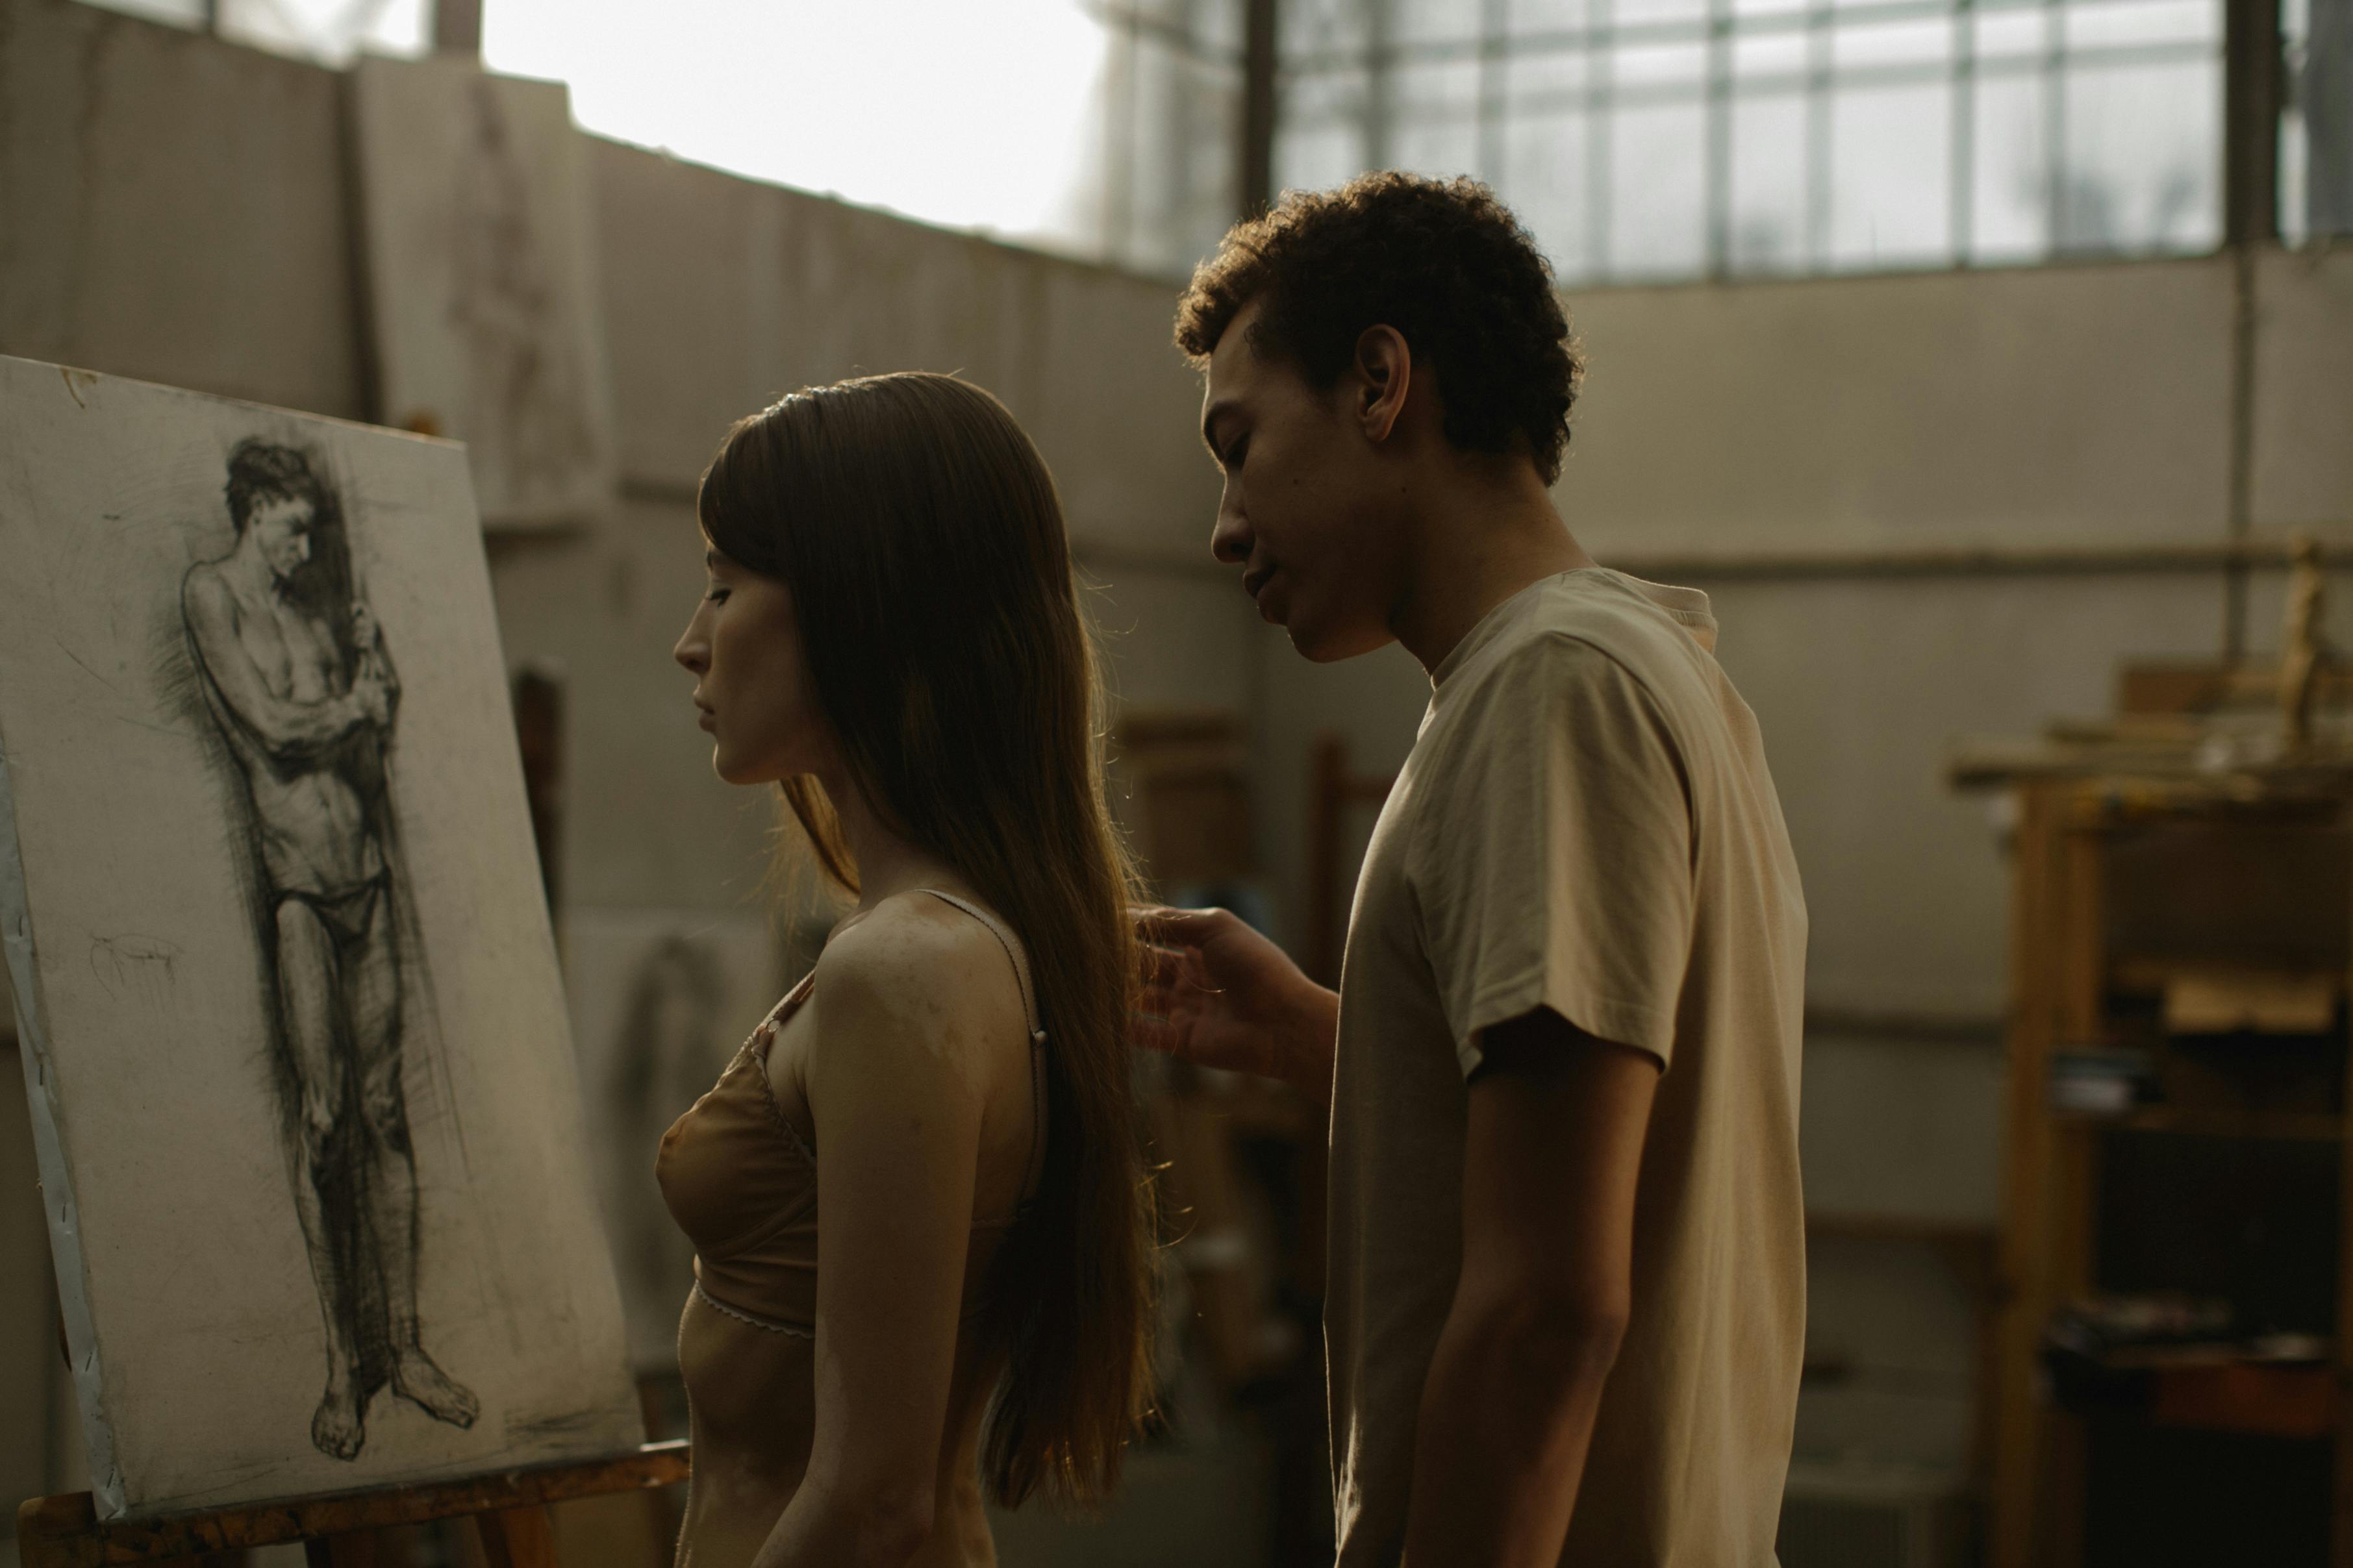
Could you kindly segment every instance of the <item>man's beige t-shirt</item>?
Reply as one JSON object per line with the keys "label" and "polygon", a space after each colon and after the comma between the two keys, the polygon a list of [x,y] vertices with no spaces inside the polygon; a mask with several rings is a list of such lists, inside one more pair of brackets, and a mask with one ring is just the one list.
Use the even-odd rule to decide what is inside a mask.
{"label": "man's beige t-shirt", "polygon": [[1480,1064],[1480,1031],[1545,1006],[1588,1035],[1648,1052],[1662,1065],[1637,1185],[1630,1321],[1599,1410],[1562,1563],[1746,1568],[1771,1563],[1802,1358],[1805,1259],[1797,1137],[1806,918],[1800,883],[1754,718],[1712,657],[1715,628],[1704,595],[1589,567],[1535,583],[1485,616],[1440,668],[1418,740],[1378,818],[1355,898],[1341,989],[1332,1129],[1327,1355],[1341,1568],[1387,1568],[1401,1552],[1422,1386],[1459,1279],[1468,1079]]}

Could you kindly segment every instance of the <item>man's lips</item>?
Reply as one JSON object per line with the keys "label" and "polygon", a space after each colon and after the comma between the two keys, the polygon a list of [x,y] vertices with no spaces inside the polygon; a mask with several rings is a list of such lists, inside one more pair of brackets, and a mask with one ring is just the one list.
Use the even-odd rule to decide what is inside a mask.
{"label": "man's lips", "polygon": [[699,712],[698,726],[707,731],[715,731],[715,710],[699,701],[695,704]]}
{"label": "man's lips", "polygon": [[1275,574],[1277,567],[1264,566],[1246,574],[1242,584],[1247,594],[1254,600]]}

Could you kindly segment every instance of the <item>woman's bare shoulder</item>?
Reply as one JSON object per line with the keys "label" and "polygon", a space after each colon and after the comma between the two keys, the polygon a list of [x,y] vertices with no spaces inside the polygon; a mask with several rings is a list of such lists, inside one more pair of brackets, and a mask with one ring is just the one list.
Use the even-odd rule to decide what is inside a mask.
{"label": "woman's bare shoulder", "polygon": [[816,964],[814,989],[824,1010],[838,1016],[853,1013],[910,1028],[929,1038],[970,1037],[1022,1018],[1020,994],[1006,949],[991,931],[972,915],[924,892],[913,891],[889,896],[829,940]]}

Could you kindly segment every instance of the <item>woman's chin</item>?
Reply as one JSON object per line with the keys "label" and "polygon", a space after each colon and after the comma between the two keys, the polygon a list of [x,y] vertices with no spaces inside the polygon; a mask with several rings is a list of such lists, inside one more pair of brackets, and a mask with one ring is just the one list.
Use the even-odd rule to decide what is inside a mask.
{"label": "woman's chin", "polygon": [[713,747],[712,770],[722,781],[732,785],[757,785],[780,782],[786,775],[773,766],[731,755],[724,747]]}

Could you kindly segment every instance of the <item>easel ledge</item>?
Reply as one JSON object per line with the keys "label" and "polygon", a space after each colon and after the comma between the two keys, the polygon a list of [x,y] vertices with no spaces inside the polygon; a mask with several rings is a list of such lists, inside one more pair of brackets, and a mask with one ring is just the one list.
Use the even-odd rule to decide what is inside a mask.
{"label": "easel ledge", "polygon": [[22,1568],[130,1568],[297,1541],[306,1542],[311,1568],[373,1568],[377,1530],[474,1515],[491,1568],[554,1568],[554,1541],[547,1504],[658,1488],[686,1480],[689,1473],[689,1444],[679,1440],[642,1446],[637,1453],[605,1460],[540,1467],[417,1487],[401,1487],[142,1521],[100,1523],[88,1492],[28,1500],[17,1510],[18,1550]]}

